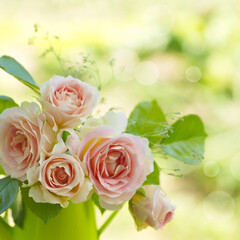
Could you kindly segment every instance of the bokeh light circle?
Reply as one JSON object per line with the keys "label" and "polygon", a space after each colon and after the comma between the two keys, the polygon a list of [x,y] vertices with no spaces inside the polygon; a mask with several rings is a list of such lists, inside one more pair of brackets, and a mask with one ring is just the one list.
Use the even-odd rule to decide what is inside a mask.
{"label": "bokeh light circle", "polygon": [[190,82],[196,82],[200,80],[202,75],[200,68],[199,68],[195,66],[192,66],[190,67],[186,70],[185,75],[186,79]]}
{"label": "bokeh light circle", "polygon": [[150,61],[145,61],[138,64],[135,69],[135,77],[138,82],[143,85],[151,85],[155,83],[158,80],[159,76],[159,71],[158,66],[154,63]]}
{"label": "bokeh light circle", "polygon": [[205,199],[203,203],[204,215],[205,213],[206,218],[216,223],[224,223],[228,221],[233,217],[235,210],[235,202],[231,196],[226,192],[222,191],[217,191],[210,193]]}
{"label": "bokeh light circle", "polygon": [[114,76],[117,80],[122,81],[129,81],[134,79],[134,74],[135,68],[139,61],[138,55],[137,55],[135,51],[128,49],[119,49],[112,54],[111,60],[111,64]]}
{"label": "bokeh light circle", "polygon": [[219,174],[220,168],[218,163],[214,161],[208,161],[204,164],[203,168],[204,174],[209,177],[215,177]]}

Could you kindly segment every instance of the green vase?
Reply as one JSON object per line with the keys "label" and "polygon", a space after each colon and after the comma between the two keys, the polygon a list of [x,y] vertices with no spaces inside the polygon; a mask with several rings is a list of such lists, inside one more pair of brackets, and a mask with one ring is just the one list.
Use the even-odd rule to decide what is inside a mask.
{"label": "green vase", "polygon": [[94,208],[93,203],[89,200],[88,202],[77,204],[69,204],[69,207],[62,209],[59,215],[49,220],[48,224],[44,224],[42,220],[35,216],[32,212],[27,209],[23,230],[18,227],[13,227],[12,240],[98,240]]}

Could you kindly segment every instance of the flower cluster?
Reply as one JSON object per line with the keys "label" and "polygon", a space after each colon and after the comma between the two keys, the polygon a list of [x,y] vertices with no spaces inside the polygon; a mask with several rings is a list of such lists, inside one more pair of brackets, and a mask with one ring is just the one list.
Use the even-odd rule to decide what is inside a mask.
{"label": "flower cluster", "polygon": [[[86,201],[91,198],[94,191],[99,198],[99,203],[103,209],[116,210],[120,208],[124,202],[130,201],[130,210],[139,229],[149,226],[159,229],[172,218],[175,208],[169,201],[158,185],[143,185],[147,177],[153,170],[154,159],[147,139],[127,133],[124,133],[128,122],[123,112],[108,111],[105,115],[99,118],[95,118],[91,115],[99,100],[99,93],[97,89],[90,85],[70,76],[66,77],[55,76],[40,87],[40,96],[39,101],[41,108],[35,103],[24,103],[19,107],[14,107],[4,110],[0,117],[0,162],[6,174],[22,182],[24,187],[29,187],[29,195],[35,202],[59,204],[63,207],[67,207],[69,202],[78,203]],[[145,194],[139,194],[137,190],[142,187]]]}

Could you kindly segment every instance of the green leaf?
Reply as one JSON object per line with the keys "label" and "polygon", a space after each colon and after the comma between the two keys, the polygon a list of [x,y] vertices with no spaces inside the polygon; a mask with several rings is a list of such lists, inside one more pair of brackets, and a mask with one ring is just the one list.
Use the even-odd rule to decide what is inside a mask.
{"label": "green leaf", "polygon": [[138,194],[144,197],[146,197],[146,193],[144,189],[141,187],[137,189],[136,194]]}
{"label": "green leaf", "polygon": [[19,189],[19,182],[15,179],[11,179],[9,176],[2,179],[0,179],[0,214],[7,210],[13,203],[15,200],[17,196]]}
{"label": "green leaf", "polygon": [[[132,216],[138,230],[138,231],[142,229],[137,226],[142,226],[142,220],[136,217],[134,212],[133,207],[132,199],[127,203],[129,203],[128,206],[129,211],[131,215]],[[144,196],[142,196],[141,198],[142,200]]]}
{"label": "green leaf", "polygon": [[204,126],[201,120],[198,116],[194,115],[188,115],[183,117],[183,119],[179,119],[177,122],[172,125],[172,131],[169,131],[169,138],[162,139],[162,143],[166,146],[162,149],[165,153],[177,159],[178,160],[188,164],[198,164],[202,161],[203,157],[204,149],[204,145],[205,139],[207,135],[204,130]]}
{"label": "green leaf", "polygon": [[92,196],[92,199],[96,206],[97,206],[101,213],[102,215],[106,210],[103,208],[102,208],[99,202],[99,196],[94,192]]}
{"label": "green leaf", "polygon": [[23,201],[25,204],[32,212],[46,223],[52,218],[58,215],[62,208],[59,204],[42,203],[38,203],[34,201],[31,197],[28,196],[29,190],[29,188],[23,188],[21,189],[23,200]]}
{"label": "green leaf", "polygon": [[0,175],[3,174],[4,176],[5,173],[1,165],[0,166]]}
{"label": "green leaf", "polygon": [[5,96],[1,96],[0,94],[0,113],[2,113],[5,109],[18,106],[17,102],[16,104],[15,102],[12,98]]}
{"label": "green leaf", "polygon": [[146,181],[142,184],[145,185],[159,185],[160,183],[160,169],[155,161],[154,162],[154,168],[153,172],[148,175]]}
{"label": "green leaf", "polygon": [[134,215],[133,212],[132,200],[133,199],[129,200],[128,204],[129,210],[132,216]]}
{"label": "green leaf", "polygon": [[8,73],[30,88],[34,91],[39,94],[39,88],[31,76],[25,69],[22,65],[17,62],[14,58],[7,56],[3,56],[1,57],[0,58],[0,68],[1,68]]}
{"label": "green leaf", "polygon": [[66,141],[68,136],[71,135],[68,131],[63,131],[62,135],[62,139],[65,144]]}
{"label": "green leaf", "polygon": [[148,138],[149,142],[150,140],[150,145],[152,145],[159,142],[164,136],[165,138],[168,131],[168,124],[165,117],[163,112],[155,100],[152,101],[139,103],[134,109],[130,115],[126,132],[143,137]]}
{"label": "green leaf", "polygon": [[12,208],[12,216],[14,220],[15,224],[21,228],[23,228],[24,223],[25,211],[25,207],[22,200],[21,192],[19,190],[19,192],[16,199],[13,204],[11,208]]}

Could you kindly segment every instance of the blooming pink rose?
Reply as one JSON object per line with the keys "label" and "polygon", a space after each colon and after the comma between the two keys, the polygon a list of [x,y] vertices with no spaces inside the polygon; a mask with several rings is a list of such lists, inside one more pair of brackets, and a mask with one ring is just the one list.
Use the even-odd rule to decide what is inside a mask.
{"label": "blooming pink rose", "polygon": [[89,176],[94,185],[96,192],[99,196],[100,203],[103,208],[110,209],[118,209],[122,203],[130,199],[145,180],[148,174],[153,171],[153,157],[148,146],[148,140],[140,137],[129,134],[122,134],[116,137],[112,137],[115,131],[113,128],[106,126],[102,126],[89,133],[83,138],[79,151],[80,158],[85,164],[87,168]]}
{"label": "blooming pink rose", "polygon": [[58,154],[51,157],[42,162],[40,167],[38,167],[39,174],[38,179],[40,183],[37,183],[30,188],[29,195],[31,197],[37,202],[46,202],[55,204],[59,203],[63,207],[68,207],[68,200],[70,200],[74,203],[82,202],[88,200],[91,195],[93,188],[92,184],[89,179],[85,178],[84,165],[78,159],[70,155],[66,154]]}
{"label": "blooming pink rose", "polygon": [[165,194],[161,191],[161,187],[158,185],[147,185],[142,187],[145,190],[146,196],[136,193],[130,202],[130,211],[136,223],[138,230],[143,230],[141,229],[148,227],[146,226],[151,226],[157,230],[163,227],[167,223],[171,220],[174,214],[176,206],[169,201]]}
{"label": "blooming pink rose", "polygon": [[11,177],[16,178],[22,181],[26,180],[26,177],[28,169],[34,166],[39,160],[39,153],[42,148],[48,150],[50,145],[47,141],[47,139],[51,141],[54,137],[52,132],[48,128],[45,122],[45,116],[41,113],[39,108],[37,104],[33,103],[29,104],[25,103],[20,107],[15,107],[7,109],[0,115],[0,162],[6,174],[9,174]]}
{"label": "blooming pink rose", "polygon": [[43,111],[47,117],[48,121],[59,126],[64,127],[75,127],[81,124],[92,112],[95,106],[97,105],[99,96],[98,90],[92,86],[86,83],[74,78],[70,76],[65,78],[60,76],[55,76],[40,86],[41,97],[40,100],[43,108]]}

